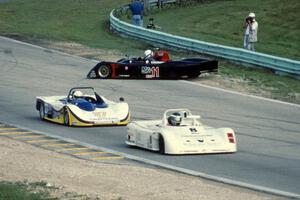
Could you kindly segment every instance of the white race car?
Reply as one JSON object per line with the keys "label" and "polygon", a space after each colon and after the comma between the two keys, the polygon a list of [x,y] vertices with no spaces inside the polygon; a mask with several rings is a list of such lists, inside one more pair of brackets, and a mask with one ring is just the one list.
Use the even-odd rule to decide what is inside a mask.
{"label": "white race car", "polygon": [[77,87],[70,90],[67,96],[44,96],[36,97],[36,108],[39,112],[40,118],[69,126],[86,126],[109,125],[126,125],[129,123],[130,117],[129,107],[127,103],[125,103],[123,98],[119,98],[121,102],[116,102],[110,101],[102,96],[97,94],[92,87]]}
{"label": "white race car", "polygon": [[162,120],[134,121],[129,124],[128,125],[126,144],[132,146],[136,146],[154,151],[158,151],[163,154],[196,154],[219,153],[232,153],[237,151],[236,140],[234,131],[230,128],[214,128],[203,125],[199,120],[201,116],[197,115],[192,115],[188,109],[170,109],[165,111]]}

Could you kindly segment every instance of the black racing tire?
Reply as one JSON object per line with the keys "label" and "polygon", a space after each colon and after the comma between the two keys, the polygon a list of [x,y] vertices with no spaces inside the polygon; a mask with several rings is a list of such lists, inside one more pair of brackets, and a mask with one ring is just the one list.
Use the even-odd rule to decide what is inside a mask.
{"label": "black racing tire", "polygon": [[64,112],[63,116],[64,114],[64,125],[69,126],[69,120],[70,122],[69,116],[69,112],[68,114],[67,108],[65,108]]}
{"label": "black racing tire", "polygon": [[162,135],[159,135],[159,153],[164,154],[165,154],[165,144],[164,139]]}
{"label": "black racing tire", "polygon": [[101,79],[106,79],[111,78],[112,72],[111,66],[107,65],[103,65],[99,66],[99,67],[96,72],[98,77]]}
{"label": "black racing tire", "polygon": [[45,117],[45,106],[43,102],[40,102],[39,109],[39,116],[41,120],[42,118],[42,121]]}

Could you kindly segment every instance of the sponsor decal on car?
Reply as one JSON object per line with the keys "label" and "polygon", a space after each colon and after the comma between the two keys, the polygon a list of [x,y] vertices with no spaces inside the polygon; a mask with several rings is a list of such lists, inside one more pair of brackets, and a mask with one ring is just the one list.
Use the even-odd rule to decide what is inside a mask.
{"label": "sponsor decal on car", "polygon": [[154,67],[142,66],[141,70],[141,74],[146,74],[146,78],[159,78],[160,76],[160,74],[159,67]]}
{"label": "sponsor decal on car", "polygon": [[142,66],[141,69],[141,73],[144,74],[152,74],[152,72],[151,67],[146,66]]}
{"label": "sponsor decal on car", "polygon": [[95,112],[93,113],[95,117],[96,116],[98,118],[105,118],[106,116],[106,112]]}

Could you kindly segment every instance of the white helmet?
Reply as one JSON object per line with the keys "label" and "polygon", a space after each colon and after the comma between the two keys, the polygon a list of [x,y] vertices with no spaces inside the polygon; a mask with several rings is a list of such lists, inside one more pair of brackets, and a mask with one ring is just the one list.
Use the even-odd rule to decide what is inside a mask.
{"label": "white helmet", "polygon": [[248,16],[248,17],[255,18],[255,13],[251,12],[250,12]]}
{"label": "white helmet", "polygon": [[74,91],[73,96],[77,98],[80,97],[84,96],[83,95],[83,93],[81,91],[77,90],[78,91]]}
{"label": "white helmet", "polygon": [[182,118],[181,114],[177,112],[172,114],[168,117],[168,123],[173,126],[179,126],[181,124]]}
{"label": "white helmet", "polygon": [[148,49],[148,51],[147,49],[144,53],[145,57],[149,57],[153,56],[153,51]]}

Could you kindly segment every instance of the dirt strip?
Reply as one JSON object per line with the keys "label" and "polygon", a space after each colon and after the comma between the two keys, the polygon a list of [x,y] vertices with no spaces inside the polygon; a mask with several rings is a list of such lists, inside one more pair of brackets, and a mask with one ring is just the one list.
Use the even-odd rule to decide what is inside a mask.
{"label": "dirt strip", "polygon": [[130,164],[106,163],[98,163],[80,159],[39,148],[23,142],[17,141],[4,137],[0,137],[0,181],[22,181],[37,182],[42,181],[47,182],[49,186],[57,188],[51,192],[54,197],[58,197],[62,199],[75,199],[79,200],[88,199],[115,200],[117,199],[122,200],[190,200],[228,200],[226,199],[235,200],[252,200],[285,199],[281,197],[278,197],[241,188],[213,182],[190,176],[162,169],[150,167],[137,166]]}

